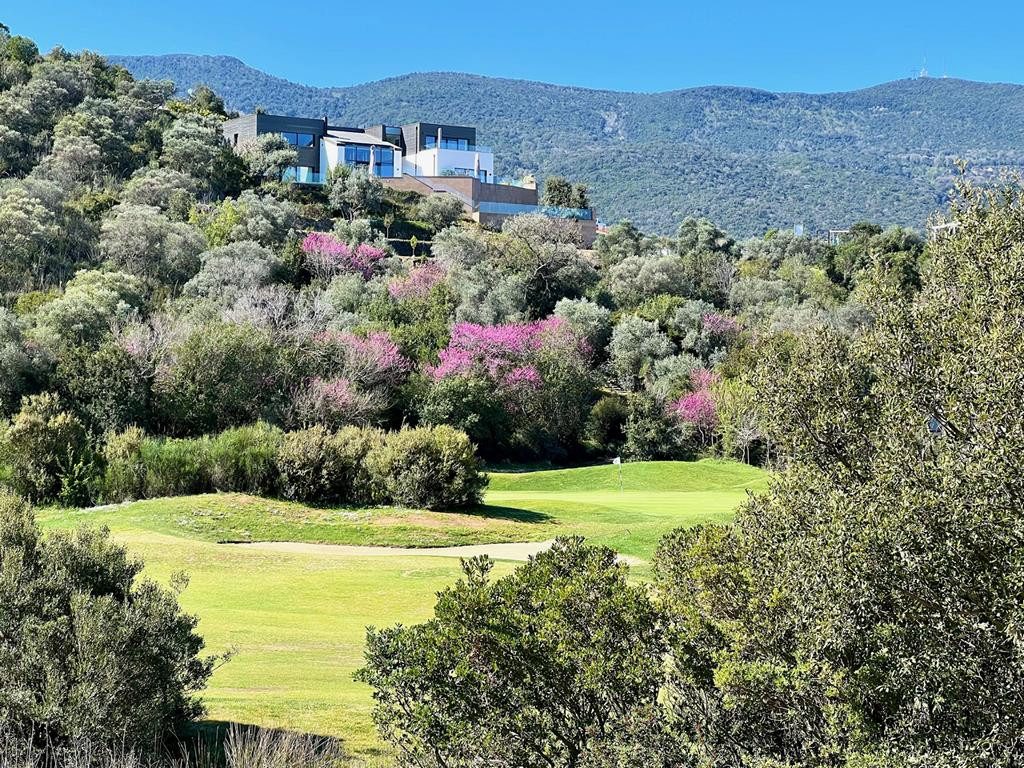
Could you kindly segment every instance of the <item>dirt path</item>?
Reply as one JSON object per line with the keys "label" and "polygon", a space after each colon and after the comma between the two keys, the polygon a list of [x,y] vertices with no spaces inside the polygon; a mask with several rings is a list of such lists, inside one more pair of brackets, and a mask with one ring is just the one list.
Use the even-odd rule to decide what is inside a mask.
{"label": "dirt path", "polygon": [[[496,560],[526,561],[531,556],[548,549],[553,542],[549,540],[540,542],[509,543],[421,548],[322,544],[295,542],[263,542],[228,544],[222,545],[277,552],[342,557],[382,557],[405,556],[468,557],[487,555]],[[627,556],[620,556],[621,561],[634,566],[643,561],[638,558]]]}

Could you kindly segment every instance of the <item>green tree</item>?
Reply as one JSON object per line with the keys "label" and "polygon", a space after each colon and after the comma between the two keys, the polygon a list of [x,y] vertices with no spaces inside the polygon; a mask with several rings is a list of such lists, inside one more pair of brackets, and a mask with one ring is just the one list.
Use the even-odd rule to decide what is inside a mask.
{"label": "green tree", "polygon": [[6,492],[0,495],[0,561],[4,566],[0,585],[0,707],[0,718],[6,733],[55,749],[85,739],[96,745],[150,751],[203,711],[197,697],[211,673],[212,661],[198,657],[204,643],[196,633],[197,619],[181,612],[176,599],[185,579],[176,576],[171,591],[141,578],[142,563],[129,557],[125,548],[112,542],[105,530],[51,531],[43,537],[30,506]]}
{"label": "green tree", "polygon": [[159,418],[169,431],[184,435],[204,434],[254,422],[273,413],[287,384],[288,366],[268,333],[248,325],[218,324],[199,326],[172,351],[172,360],[153,384]]}
{"label": "green tree", "polygon": [[20,411],[9,421],[0,437],[0,452],[8,486],[33,501],[53,501],[59,498],[67,504],[81,504],[89,501],[93,456],[85,428],[78,418],[66,409],[58,396],[52,392],[24,397]]}
{"label": "green tree", "polygon": [[357,677],[375,688],[375,720],[382,736],[398,750],[406,763],[417,766],[472,766],[488,763],[559,768],[581,765],[602,741],[610,737],[633,714],[656,703],[660,679],[662,642],[656,610],[644,587],[627,582],[627,570],[610,549],[586,546],[581,538],[562,539],[506,577],[490,579],[491,561],[483,557],[463,561],[465,578],[439,594],[433,618],[420,625],[367,631],[366,666]]}
{"label": "green tree", "polygon": [[681,531],[665,541],[655,568],[674,623],[669,702],[695,759],[720,765],[853,765],[1016,766],[1020,761],[1024,672],[1018,653],[1024,589],[1018,557],[1024,543],[1024,422],[1019,415],[1024,393],[1024,295],[1017,289],[1024,262],[1024,193],[1016,186],[984,192],[963,184],[951,214],[956,226],[930,244],[921,293],[908,295],[877,259],[865,287],[875,314],[872,330],[851,339],[825,331],[765,350],[766,364],[753,378],[761,422],[786,468],[766,492],[743,507],[733,528]]}
{"label": "green tree", "polygon": [[436,232],[448,227],[460,220],[464,214],[464,206],[461,200],[450,193],[428,195],[416,206],[415,215],[417,219],[426,223]]}
{"label": "green tree", "polygon": [[280,181],[287,167],[298,165],[298,151],[279,134],[263,134],[241,145],[238,150],[248,168],[250,173],[258,182],[267,181]]}

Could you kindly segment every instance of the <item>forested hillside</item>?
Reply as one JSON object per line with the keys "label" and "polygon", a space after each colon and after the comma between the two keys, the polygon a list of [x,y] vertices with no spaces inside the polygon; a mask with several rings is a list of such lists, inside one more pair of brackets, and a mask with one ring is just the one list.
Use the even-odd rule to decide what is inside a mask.
{"label": "forested hillside", "polygon": [[929,78],[898,81],[854,92],[827,94],[777,94],[745,88],[709,87],[653,94],[620,93],[449,73],[421,73],[345,88],[312,88],[269,76],[232,57],[180,55],[111,58],[140,77],[171,79],[184,91],[200,83],[209,85],[235,109],[245,112],[261,106],[269,111],[310,116],[327,116],[347,124],[433,120],[472,124],[481,128],[481,141],[496,147],[500,173],[560,174],[591,184],[592,198],[606,222],[629,218],[646,229],[668,233],[687,215],[707,216],[743,237],[802,223],[811,231],[842,227],[861,219],[921,228],[931,212],[944,206],[957,157],[969,160],[978,175],[987,176],[994,167],[1024,166],[1024,86]]}

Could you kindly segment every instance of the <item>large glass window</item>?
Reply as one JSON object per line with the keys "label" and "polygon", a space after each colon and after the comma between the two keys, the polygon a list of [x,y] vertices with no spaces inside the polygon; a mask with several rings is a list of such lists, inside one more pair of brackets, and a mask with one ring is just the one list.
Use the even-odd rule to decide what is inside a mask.
{"label": "large glass window", "polygon": [[[344,162],[351,165],[356,164],[369,165],[371,157],[371,147],[360,145],[346,145],[344,148]],[[374,151],[375,166],[388,165],[393,166],[394,155],[393,150],[387,148],[377,147]]]}
{"label": "large glass window", "polygon": [[378,148],[376,154],[376,162],[375,171],[376,175],[384,177],[394,177],[394,154],[393,150],[386,148]]}
{"label": "large glass window", "polygon": [[282,175],[283,181],[305,184],[318,184],[323,183],[323,179],[320,173],[316,172],[313,167],[305,166],[288,166]]}
{"label": "large glass window", "polygon": [[468,150],[469,147],[467,139],[446,138],[442,137],[441,148],[445,149],[464,150]]}
{"label": "large glass window", "polygon": [[429,135],[424,138],[424,144],[425,148],[430,149],[436,147],[436,136],[432,135]]}
{"label": "large glass window", "polygon": [[314,134],[290,132],[282,132],[281,135],[290,145],[302,148],[311,148],[315,146],[315,138]]}

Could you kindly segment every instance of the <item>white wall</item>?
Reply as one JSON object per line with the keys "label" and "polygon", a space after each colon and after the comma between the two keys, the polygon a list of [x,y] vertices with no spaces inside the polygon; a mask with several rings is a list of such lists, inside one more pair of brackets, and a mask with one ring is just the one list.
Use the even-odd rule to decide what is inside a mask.
{"label": "white wall", "polygon": [[476,157],[479,156],[479,169],[487,172],[488,180],[493,179],[494,158],[493,153],[464,150],[431,148],[407,156],[404,164],[405,172],[417,176],[444,176],[446,171],[452,171],[458,168],[473,170],[476,166]]}
{"label": "white wall", "polygon": [[[339,164],[344,164],[344,145],[335,142],[321,141],[321,168],[332,170]],[[394,177],[401,177],[403,172],[403,161],[401,149],[394,149]],[[376,151],[381,151],[379,146]]]}

